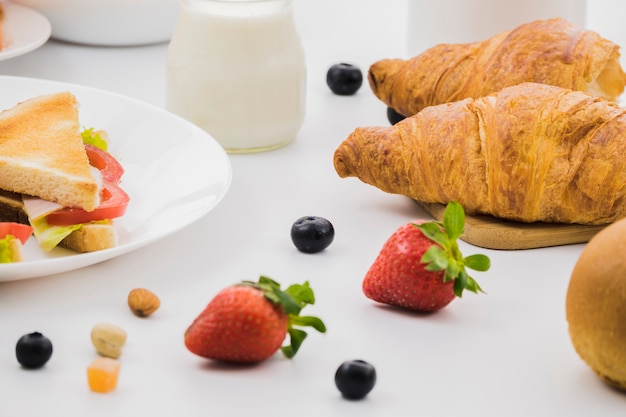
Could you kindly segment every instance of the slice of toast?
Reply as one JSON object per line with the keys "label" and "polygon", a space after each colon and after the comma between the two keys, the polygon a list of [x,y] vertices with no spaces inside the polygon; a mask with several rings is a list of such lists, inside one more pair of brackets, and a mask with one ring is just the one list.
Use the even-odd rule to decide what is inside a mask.
{"label": "slice of toast", "polygon": [[0,189],[34,196],[69,207],[80,207],[87,211],[93,210],[99,203],[98,185],[93,176],[80,132],[78,113],[78,104],[76,99],[69,91],[36,97],[22,102],[13,107],[0,113]]}
{"label": "slice of toast", "polygon": [[90,223],[84,225],[79,229],[73,232],[68,236],[62,240],[59,246],[79,252],[93,252],[114,247],[118,245],[118,239],[116,230],[112,223]]}

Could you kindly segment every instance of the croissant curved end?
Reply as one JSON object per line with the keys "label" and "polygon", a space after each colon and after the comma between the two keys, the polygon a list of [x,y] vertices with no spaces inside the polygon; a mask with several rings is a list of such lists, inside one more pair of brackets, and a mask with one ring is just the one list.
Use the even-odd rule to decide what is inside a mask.
{"label": "croissant curved end", "polygon": [[388,98],[380,96],[386,91],[382,87],[384,83],[389,81],[389,79],[393,78],[403,60],[401,59],[385,59],[378,61],[371,65],[368,72],[368,82],[373,93],[381,100],[386,101]]}
{"label": "croissant curved end", "polygon": [[353,162],[355,158],[354,153],[354,149],[351,147],[344,141],[335,151],[333,160],[335,169],[338,175],[342,178],[350,177],[354,175],[352,167],[355,166]]}

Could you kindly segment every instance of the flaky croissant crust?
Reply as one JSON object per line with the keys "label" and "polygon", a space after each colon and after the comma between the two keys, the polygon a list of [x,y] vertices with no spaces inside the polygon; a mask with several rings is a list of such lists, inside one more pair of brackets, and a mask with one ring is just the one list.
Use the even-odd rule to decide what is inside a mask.
{"label": "flaky croissant crust", "polygon": [[470,99],[429,107],[393,126],[357,128],[334,152],[334,166],[340,177],[353,176],[386,192],[405,195],[422,202],[444,204],[453,200],[460,201],[468,214],[487,214],[512,221],[593,224],[606,224],[626,216],[626,111],[614,103],[584,93],[536,83],[524,83],[478,99]]}
{"label": "flaky croissant crust", "polygon": [[464,99],[481,97],[522,82],[538,82],[586,92],[615,101],[623,92],[626,78],[619,61],[620,53],[617,45],[592,31],[580,29],[562,18],[530,22],[481,42],[466,44],[440,44],[409,60],[397,59],[384,59],[374,63],[369,69],[368,78],[371,89],[379,99],[402,115],[413,115],[425,107]]}

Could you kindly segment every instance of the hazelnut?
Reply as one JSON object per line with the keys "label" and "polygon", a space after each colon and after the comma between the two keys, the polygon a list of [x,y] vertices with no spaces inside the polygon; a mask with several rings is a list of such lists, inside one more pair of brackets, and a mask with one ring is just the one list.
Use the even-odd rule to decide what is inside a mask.
{"label": "hazelnut", "polygon": [[139,317],[145,317],[155,312],[160,306],[160,299],[152,292],[144,288],[138,288],[131,290],[128,296],[128,304],[132,312]]}
{"label": "hazelnut", "polygon": [[121,357],[122,349],[126,341],[127,335],[125,330],[115,325],[107,323],[101,323],[96,325],[92,328],[91,337],[92,342],[97,352],[102,356],[114,359]]}

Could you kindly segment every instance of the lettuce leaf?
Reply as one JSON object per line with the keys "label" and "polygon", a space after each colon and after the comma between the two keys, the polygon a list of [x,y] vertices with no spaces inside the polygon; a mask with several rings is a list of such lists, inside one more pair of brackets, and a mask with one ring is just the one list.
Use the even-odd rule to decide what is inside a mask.
{"label": "lettuce leaf", "polygon": [[81,228],[83,224],[79,224],[67,226],[52,226],[48,224],[45,217],[30,221],[34,234],[37,239],[40,246],[43,250],[48,251],[53,249],[66,237],[73,232]]}
{"label": "lettuce leaf", "polygon": [[10,245],[10,239],[14,239],[14,237],[8,234],[5,238],[1,239],[0,240],[0,263],[11,263],[12,261],[12,253]]}
{"label": "lettuce leaf", "polygon": [[101,131],[95,131],[94,128],[85,129],[81,132],[81,136],[84,143],[89,144],[97,147],[107,152],[107,147],[108,147],[106,138],[103,137]]}

